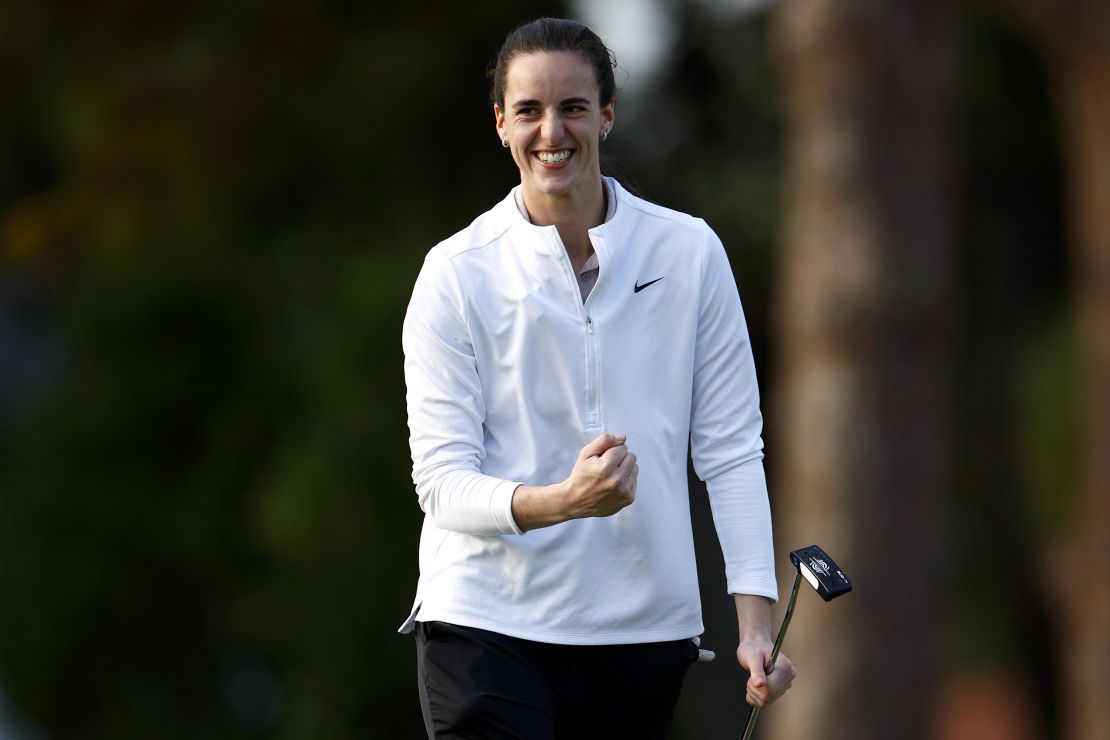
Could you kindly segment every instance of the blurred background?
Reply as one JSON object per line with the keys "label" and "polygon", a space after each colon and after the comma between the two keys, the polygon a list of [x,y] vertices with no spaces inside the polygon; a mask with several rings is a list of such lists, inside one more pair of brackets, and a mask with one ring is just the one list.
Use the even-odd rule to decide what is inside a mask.
{"label": "blurred background", "polygon": [[[569,15],[592,25],[615,51],[621,90],[610,148],[617,173],[651,200],[705,217],[726,243],[748,317],[763,393],[769,474],[784,597],[794,575],[784,554],[809,543],[822,544],[856,582],[856,592],[828,605],[804,591],[785,648],[803,676],[783,701],[760,718],[760,738],[1107,739],[1110,726],[1110,126],[1110,7],[1098,0],[791,0],[532,0],[403,4],[296,0],[16,2],[0,4],[0,739],[64,738],[422,738],[412,641],[395,633],[412,604],[421,516],[410,481],[399,326],[424,253],[501,198],[518,179],[493,130],[485,70],[509,28],[537,15]],[[703,489],[691,485],[708,645],[719,659],[692,667],[672,734],[677,739],[737,737],[746,716],[732,610]]]}

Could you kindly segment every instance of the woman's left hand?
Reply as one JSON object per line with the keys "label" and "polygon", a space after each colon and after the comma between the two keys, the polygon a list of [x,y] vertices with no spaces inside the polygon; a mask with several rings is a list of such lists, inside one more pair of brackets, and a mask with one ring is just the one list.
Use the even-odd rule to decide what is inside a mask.
{"label": "woman's left hand", "polygon": [[760,640],[751,642],[746,641],[741,643],[737,650],[737,660],[750,674],[746,687],[746,700],[749,705],[762,709],[767,707],[788,690],[797,674],[793,664],[786,655],[780,652],[774,665],[769,665],[773,647],[770,642]]}

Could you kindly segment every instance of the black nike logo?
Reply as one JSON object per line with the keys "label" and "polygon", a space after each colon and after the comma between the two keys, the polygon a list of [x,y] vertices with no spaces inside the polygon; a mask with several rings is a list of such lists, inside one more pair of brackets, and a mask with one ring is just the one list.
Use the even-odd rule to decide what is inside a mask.
{"label": "black nike logo", "polygon": [[642,290],[651,285],[663,279],[663,276],[654,280],[648,282],[641,285],[637,283],[634,286],[634,293],[638,293]]}

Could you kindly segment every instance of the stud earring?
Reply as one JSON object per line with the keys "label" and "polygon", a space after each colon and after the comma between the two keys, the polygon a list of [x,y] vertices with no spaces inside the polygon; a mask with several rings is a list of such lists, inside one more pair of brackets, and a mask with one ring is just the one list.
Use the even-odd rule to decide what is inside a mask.
{"label": "stud earring", "polygon": [[508,148],[509,146],[507,139],[502,139],[501,141],[502,145],[504,148]]}

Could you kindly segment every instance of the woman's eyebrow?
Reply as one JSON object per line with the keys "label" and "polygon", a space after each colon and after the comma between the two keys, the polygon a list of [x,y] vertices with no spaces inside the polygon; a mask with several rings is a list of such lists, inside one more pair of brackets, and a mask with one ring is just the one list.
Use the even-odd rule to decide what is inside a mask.
{"label": "woman's eyebrow", "polygon": [[[533,107],[542,106],[541,101],[533,99],[513,101],[512,108],[517,109],[524,107]],[[587,97],[572,97],[560,101],[559,105],[563,106],[575,104],[580,105],[589,105],[590,101]]]}

